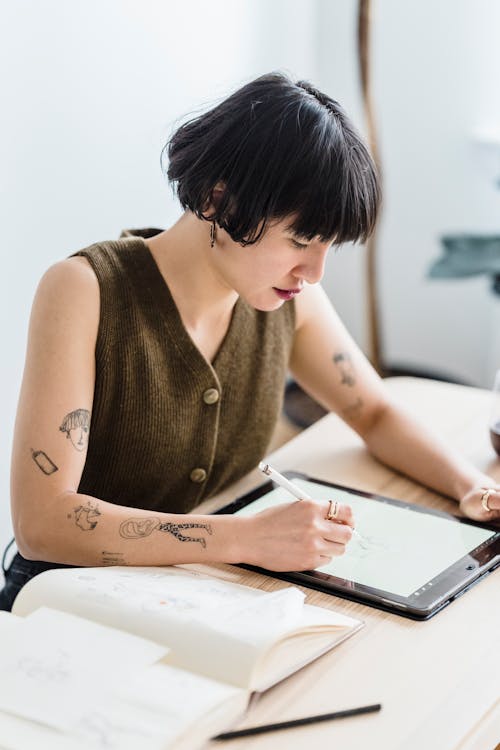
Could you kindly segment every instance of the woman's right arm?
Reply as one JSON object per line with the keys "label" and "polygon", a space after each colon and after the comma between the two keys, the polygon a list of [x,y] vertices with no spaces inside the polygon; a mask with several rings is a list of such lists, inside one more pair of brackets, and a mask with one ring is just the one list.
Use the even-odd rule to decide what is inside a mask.
{"label": "woman's right arm", "polygon": [[332,555],[341,554],[350,536],[350,528],[324,520],[324,507],[310,502],[291,503],[250,518],[222,515],[216,516],[158,513],[119,505],[77,493],[84,466],[91,419],[95,372],[95,349],[99,320],[99,288],[96,276],[84,258],[71,258],[54,265],[42,278],[34,301],[30,323],[26,362],[18,409],[13,447],[11,496],[14,527],[19,552],[27,558],[83,566],[118,565],[165,565],[190,562],[247,562],[279,570],[303,569],[323,565]]}
{"label": "woman's right arm", "polygon": [[150,512],[118,505],[77,493],[85,462],[91,420],[95,373],[95,349],[99,320],[100,303],[99,286],[94,272],[84,258],[72,258],[58,263],[47,271],[39,284],[31,315],[25,368],[17,415],[13,447],[11,493],[13,522],[18,549],[25,558],[86,566],[113,564],[149,565],[228,559],[235,555],[234,535],[229,533],[231,519],[183,516]]}

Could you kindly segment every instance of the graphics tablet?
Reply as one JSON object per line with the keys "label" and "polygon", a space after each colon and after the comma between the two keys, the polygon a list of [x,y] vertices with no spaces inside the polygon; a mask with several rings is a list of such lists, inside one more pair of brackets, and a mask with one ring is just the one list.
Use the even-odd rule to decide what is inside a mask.
{"label": "graphics tablet", "polygon": [[[357,530],[363,541],[356,536],[351,539],[343,556],[335,558],[328,564],[315,570],[302,572],[278,573],[251,567],[266,574],[415,619],[428,619],[500,565],[500,529],[427,508],[311,478],[296,472],[285,472],[286,476],[316,500],[337,500],[352,507]],[[270,481],[216,512],[252,515],[273,505],[294,501],[289,492]]]}

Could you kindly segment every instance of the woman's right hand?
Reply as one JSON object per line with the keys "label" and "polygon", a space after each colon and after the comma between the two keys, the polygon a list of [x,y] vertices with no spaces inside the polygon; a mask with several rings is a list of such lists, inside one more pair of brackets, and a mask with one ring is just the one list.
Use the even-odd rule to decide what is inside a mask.
{"label": "woman's right hand", "polygon": [[325,519],[329,503],[310,500],[302,500],[275,506],[262,511],[254,516],[241,518],[245,523],[245,529],[240,539],[243,556],[242,562],[276,571],[291,571],[310,570],[328,564],[332,558],[344,554],[347,543],[351,540],[354,521],[352,510],[348,505],[339,504],[335,521]]}

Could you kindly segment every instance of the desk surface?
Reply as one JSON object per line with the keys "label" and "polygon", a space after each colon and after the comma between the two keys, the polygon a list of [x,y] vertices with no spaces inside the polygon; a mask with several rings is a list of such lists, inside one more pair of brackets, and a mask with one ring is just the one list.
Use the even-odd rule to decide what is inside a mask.
{"label": "desk surface", "polygon": [[[500,573],[499,569],[428,622],[417,622],[304,588],[308,602],[361,618],[366,627],[352,638],[255,700],[241,727],[380,702],[384,706],[380,713],[223,743],[226,750],[267,750],[335,747],[344,750],[422,750],[493,750],[500,739]],[[457,504],[418,485],[378,463],[368,453],[359,437],[334,415],[329,415],[276,451],[268,460],[279,470],[294,469],[331,481],[456,513]],[[500,461],[491,447],[487,427],[490,397],[487,391],[414,378],[392,378],[385,381],[392,395],[481,469],[500,481]],[[214,566],[219,574],[231,580],[272,591],[288,584],[230,566]],[[201,511],[215,510],[263,481],[256,470],[225,492],[200,506]]]}

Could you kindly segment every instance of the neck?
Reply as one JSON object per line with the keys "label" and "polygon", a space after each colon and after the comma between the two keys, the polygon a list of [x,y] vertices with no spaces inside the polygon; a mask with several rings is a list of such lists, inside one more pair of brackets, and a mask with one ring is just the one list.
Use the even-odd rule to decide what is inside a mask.
{"label": "neck", "polygon": [[210,223],[200,219],[187,210],[172,227],[149,240],[147,242],[160,270],[167,282],[170,290],[186,325],[195,329],[204,322],[219,320],[230,314],[238,297],[237,293],[225,283],[212,260],[210,241]]}

